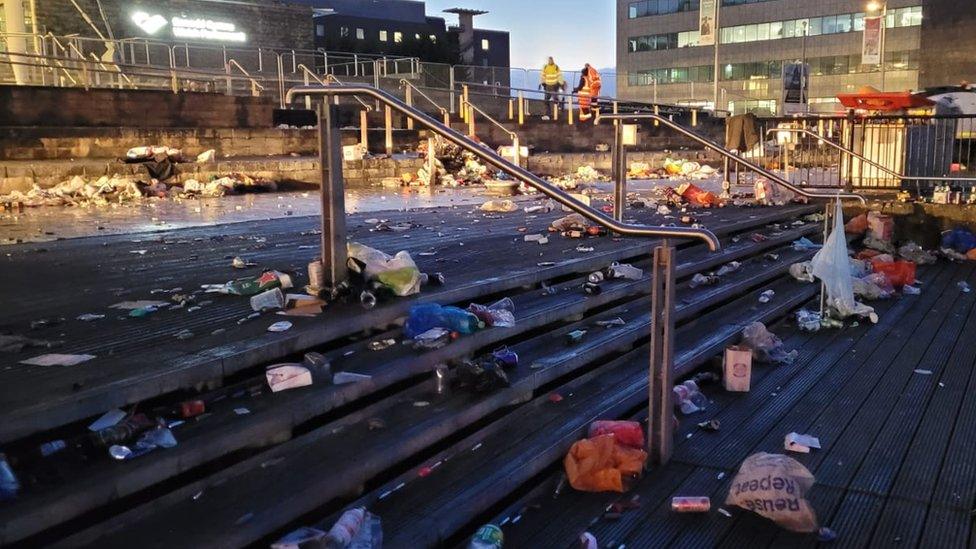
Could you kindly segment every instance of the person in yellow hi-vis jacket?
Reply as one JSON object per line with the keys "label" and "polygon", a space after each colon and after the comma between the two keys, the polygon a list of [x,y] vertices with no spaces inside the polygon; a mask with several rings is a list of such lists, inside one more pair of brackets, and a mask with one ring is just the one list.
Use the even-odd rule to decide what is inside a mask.
{"label": "person in yellow hi-vis jacket", "polygon": [[547,118],[552,111],[552,105],[554,101],[558,107],[560,102],[558,95],[565,83],[563,75],[560,68],[554,61],[553,57],[549,57],[546,65],[542,69],[540,86],[545,90],[545,103],[546,107],[545,114]]}

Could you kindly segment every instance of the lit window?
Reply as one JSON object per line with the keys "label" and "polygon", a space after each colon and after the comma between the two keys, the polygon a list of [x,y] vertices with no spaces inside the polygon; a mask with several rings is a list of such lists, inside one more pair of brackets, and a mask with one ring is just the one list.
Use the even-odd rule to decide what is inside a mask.
{"label": "lit window", "polygon": [[481,44],[481,49],[484,51],[488,51],[490,46],[489,41],[488,39],[482,39]]}
{"label": "lit window", "polygon": [[344,26],[340,27],[340,36],[343,37],[348,37],[349,33],[349,28]]}
{"label": "lit window", "polygon": [[384,30],[380,30],[379,33],[379,40],[383,42],[387,42],[388,40],[388,31]]}
{"label": "lit window", "polygon": [[357,28],[356,31],[356,38],[359,40],[364,40],[365,38],[365,30],[361,28]]}
{"label": "lit window", "polygon": [[421,35],[419,33],[415,33],[415,39],[419,41],[421,39]]}
{"label": "lit window", "polygon": [[397,43],[402,43],[403,41],[403,37],[402,32],[396,31],[394,33],[394,42]]}
{"label": "lit window", "polygon": [[436,35],[432,34],[428,36],[431,42],[435,43],[437,42],[437,38]]}
{"label": "lit window", "polygon": [[322,24],[316,24],[316,35],[320,37],[326,36],[325,35],[325,26]]}

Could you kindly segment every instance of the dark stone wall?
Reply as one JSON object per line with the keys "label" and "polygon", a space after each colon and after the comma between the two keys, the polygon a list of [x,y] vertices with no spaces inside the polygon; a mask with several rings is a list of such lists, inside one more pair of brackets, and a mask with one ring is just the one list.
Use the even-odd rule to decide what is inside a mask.
{"label": "dark stone wall", "polygon": [[32,126],[51,127],[74,126],[86,127],[97,126],[184,128],[239,128],[270,127],[277,104],[273,99],[265,97],[248,97],[188,92],[174,93],[166,91],[60,88],[23,86],[0,86],[0,126]]}
{"label": "dark stone wall", "polygon": [[[134,24],[130,14],[140,10],[152,14],[159,14],[168,19],[173,16],[201,17],[235,23],[237,30],[247,33],[247,42],[226,45],[230,46],[299,49],[313,49],[313,27],[311,7],[286,4],[272,1],[239,1],[217,2],[201,0],[101,0],[101,4],[116,39],[131,37],[147,37],[147,33]],[[97,36],[69,0],[35,0],[38,28],[41,33],[51,32],[56,35],[77,34],[87,37]],[[105,34],[105,29],[95,0],[76,0],[79,5]],[[182,39],[172,39],[168,26],[152,37],[164,41],[184,42]],[[201,41],[208,45],[220,47],[221,43],[216,41]]]}
{"label": "dark stone wall", "polygon": [[976,81],[976,3],[972,0],[923,0],[924,12],[921,35],[921,58],[920,87],[931,87],[958,84],[961,80]]}

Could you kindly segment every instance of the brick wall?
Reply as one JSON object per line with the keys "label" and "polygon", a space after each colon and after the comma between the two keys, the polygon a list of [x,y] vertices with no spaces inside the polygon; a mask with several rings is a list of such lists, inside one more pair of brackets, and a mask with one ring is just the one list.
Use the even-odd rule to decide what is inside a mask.
{"label": "brick wall", "polygon": [[177,94],[163,91],[62,88],[23,86],[0,86],[0,126],[80,127],[91,126],[146,127],[167,128],[177,127],[216,128],[237,127],[246,128],[271,126],[276,102],[269,98],[242,97],[203,93],[185,92]]}

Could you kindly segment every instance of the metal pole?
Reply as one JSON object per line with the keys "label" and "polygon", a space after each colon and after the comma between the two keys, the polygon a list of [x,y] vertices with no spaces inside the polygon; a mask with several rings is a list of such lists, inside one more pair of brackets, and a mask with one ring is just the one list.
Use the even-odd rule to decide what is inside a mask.
{"label": "metal pole", "polygon": [[455,78],[454,67],[450,65],[449,70],[449,77],[450,99],[450,113],[456,113],[455,104],[456,100],[455,91]]}
{"label": "metal pole", "polygon": [[720,0],[715,0],[714,24],[715,40],[714,48],[713,103],[713,111],[718,112],[719,90],[719,57],[720,35],[721,35],[719,18],[720,16]]}
{"label": "metal pole", "polygon": [[322,206],[321,225],[321,258],[326,286],[334,289],[348,277],[347,267],[346,230],[344,198],[344,184],[342,170],[341,137],[338,125],[338,108],[323,98],[318,107],[319,155],[321,178],[321,202]]}
{"label": "metal pole", "polygon": [[655,247],[653,259],[652,288],[651,350],[649,369],[649,422],[648,451],[657,465],[666,465],[671,458],[673,430],[672,382],[673,372],[672,366],[674,339],[673,329],[674,287],[674,250],[668,239],[664,239],[661,246]]}
{"label": "metal pole", "polygon": [[393,153],[392,117],[392,108],[388,105],[384,108],[385,118],[385,149],[388,156],[392,157]]}
{"label": "metal pole", "polygon": [[525,120],[525,106],[523,96],[523,94],[520,90],[518,93],[518,125],[523,125]]}
{"label": "metal pole", "polygon": [[625,164],[622,159],[624,155],[623,132],[623,125],[618,123],[614,130],[614,141],[612,155],[612,169],[615,183],[614,190],[613,214],[615,220],[622,221],[624,208],[624,201],[626,193],[626,173]]}
{"label": "metal pole", "polygon": [[887,27],[887,1],[884,1],[882,12],[881,29],[880,62],[881,78],[881,91],[884,92],[886,85],[886,75],[885,56]]}
{"label": "metal pole", "polygon": [[[407,105],[413,107],[412,92],[412,87],[408,84],[405,88],[405,97]],[[411,117],[407,117],[407,130],[414,130],[414,121]]]}
{"label": "metal pole", "polygon": [[368,114],[367,110],[363,109],[360,112],[360,141],[363,147],[363,150],[368,152]]}

